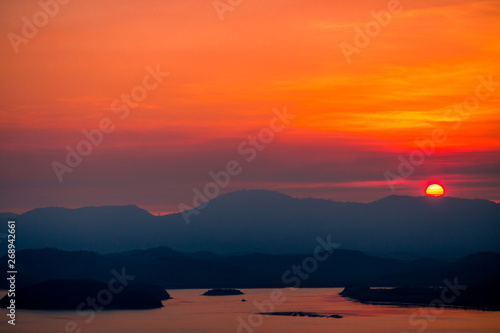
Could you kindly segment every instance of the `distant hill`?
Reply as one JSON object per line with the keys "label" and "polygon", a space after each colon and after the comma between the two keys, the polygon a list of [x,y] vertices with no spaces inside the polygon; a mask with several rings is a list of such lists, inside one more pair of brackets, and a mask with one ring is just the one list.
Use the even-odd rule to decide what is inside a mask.
{"label": "distant hill", "polygon": [[19,216],[18,214],[7,212],[2,212],[4,213],[0,213],[0,219],[3,221],[7,221],[9,219],[14,218]]}
{"label": "distant hill", "polygon": [[[445,279],[452,281],[457,277],[460,284],[472,285],[500,276],[500,254],[487,252],[474,254],[454,262],[448,262],[428,259],[424,260],[406,261],[387,259],[371,256],[358,251],[336,250],[324,262],[319,262],[316,270],[307,275],[302,267],[301,272],[307,277],[298,279],[298,274],[293,272],[294,265],[300,267],[309,254],[295,255],[278,255],[254,254],[225,256],[203,253],[183,253],[162,247],[147,250],[105,255],[96,253],[81,251],[66,251],[50,249],[28,250],[20,250],[17,254],[17,260],[22,263],[22,269],[17,276],[16,284],[18,288],[50,280],[63,279],[86,279],[107,283],[114,276],[112,271],[123,272],[134,277],[133,282],[137,284],[146,283],[158,285],[166,289],[189,288],[259,288],[292,287],[299,281],[298,287],[342,287],[354,283],[360,283],[372,286],[442,286]],[[0,272],[0,289],[8,289],[6,269]],[[2,256],[0,262],[7,262],[7,256]]]}
{"label": "distant hill", "polygon": [[500,252],[500,204],[485,200],[475,200],[446,197],[439,198],[400,196],[390,196],[371,203],[336,202],[322,199],[297,199],[277,192],[262,190],[230,192],[211,201],[206,208],[196,211],[198,215],[192,214],[188,226],[180,213],[161,216],[155,216],[135,206],[118,206],[86,207],[77,209],[55,208],[39,208],[14,217],[17,221],[17,244],[19,248],[40,248],[53,247],[68,250],[87,250],[107,253],[162,246],[168,246],[181,251],[207,251],[223,254],[267,253],[274,254],[297,253],[311,253],[316,245],[316,238],[331,235],[333,242],[340,243],[343,249],[358,249],[367,253],[398,258],[413,258],[425,256],[444,259],[461,257],[469,253],[484,251]]}

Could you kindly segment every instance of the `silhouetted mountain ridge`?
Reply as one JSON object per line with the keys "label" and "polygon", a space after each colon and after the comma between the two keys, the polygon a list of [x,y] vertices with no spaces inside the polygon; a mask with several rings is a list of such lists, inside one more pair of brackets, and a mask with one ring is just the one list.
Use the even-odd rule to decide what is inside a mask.
{"label": "silhouetted mountain ridge", "polygon": [[[500,230],[500,204],[481,199],[439,198],[400,196],[390,196],[371,203],[337,202],[321,199],[306,198],[300,199],[276,192],[264,190],[250,190],[227,193],[209,202],[206,206],[189,212],[155,216],[136,206],[115,206],[87,207],[75,209],[57,208],[41,208],[16,216],[19,248],[38,248],[53,247],[70,250],[89,250],[107,253],[164,246],[172,247],[181,251],[204,251],[227,254],[262,253],[280,254],[291,253],[306,253],[316,246],[316,238],[331,235],[333,241],[341,244],[343,249],[358,249],[364,252],[390,256],[396,253],[404,253],[406,257],[427,256],[437,258],[457,258],[473,252],[486,251],[500,252],[500,244],[497,240]],[[186,215],[189,219],[189,224],[183,219]]]}
{"label": "silhouetted mountain ridge", "polygon": [[[312,254],[290,255],[250,254],[235,256],[226,256],[203,253],[189,253],[179,252],[166,248],[155,248],[138,252],[118,253],[105,255],[93,252],[81,251],[65,251],[52,249],[20,250],[17,254],[18,261],[23,263],[23,274],[18,274],[16,284],[19,288],[50,280],[71,279],[85,279],[103,282],[108,282],[113,276],[113,271],[120,272],[125,271],[127,275],[134,276],[134,283],[146,283],[158,285],[166,289],[187,288],[269,288],[294,286],[292,266],[298,267]],[[457,277],[461,284],[472,285],[500,276],[500,254],[492,253],[478,253],[453,262],[424,259],[426,260],[405,261],[375,257],[356,251],[336,249],[324,262],[318,262],[318,268],[300,280],[300,287],[342,287],[354,283],[361,283],[372,286],[443,286],[445,279],[452,281]],[[7,288],[7,269],[0,273],[0,288]],[[8,257],[2,256],[0,261],[6,262]]]}
{"label": "silhouetted mountain ridge", "polygon": [[36,208],[27,212],[21,215],[33,216],[41,215],[50,216],[56,214],[62,214],[72,216],[73,214],[77,214],[81,216],[99,214],[103,214],[107,216],[124,216],[130,214],[133,216],[140,216],[144,217],[149,216],[153,216],[149,212],[135,205],[116,205],[112,206],[89,206],[77,208],[52,207],[40,208]]}

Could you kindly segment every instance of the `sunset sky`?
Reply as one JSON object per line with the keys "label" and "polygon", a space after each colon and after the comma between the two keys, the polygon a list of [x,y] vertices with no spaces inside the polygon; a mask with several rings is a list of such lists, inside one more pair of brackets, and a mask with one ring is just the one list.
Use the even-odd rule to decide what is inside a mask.
{"label": "sunset sky", "polygon": [[[374,19],[371,12],[389,11],[388,1],[244,0],[221,15],[210,0],[73,0],[56,8],[44,23],[39,1],[1,1],[0,6],[0,66],[2,74],[0,94],[1,211],[21,213],[37,207],[57,206],[70,207],[135,204],[154,213],[178,212],[180,203],[192,204],[193,188],[202,189],[211,179],[208,173],[224,170],[228,161],[237,160],[242,169],[220,193],[243,189],[272,189],[297,197],[314,197],[345,201],[371,202],[389,195],[423,195],[430,181],[442,184],[448,196],[500,200],[500,1],[465,0],[401,0],[400,12],[390,15],[390,22],[371,34],[367,47],[359,48],[348,63],[340,45],[355,45],[356,27],[362,30]],[[115,131],[104,135],[101,143],[70,173],[64,173],[61,183],[53,170],[53,161],[65,164],[67,145],[75,149],[79,142],[86,139],[81,130],[95,130],[103,118],[111,119]],[[276,111],[285,109],[295,116],[250,163],[238,150],[239,145],[268,126]],[[386,171],[397,175],[401,157],[406,160],[419,148],[415,140],[431,140],[436,131],[446,136],[412,173],[396,182],[393,193],[385,180]],[[113,109],[113,102],[142,85],[149,68],[169,73],[123,120]],[[22,34],[35,15],[40,27],[28,39]],[[24,38],[22,44],[13,42],[14,35]]]}

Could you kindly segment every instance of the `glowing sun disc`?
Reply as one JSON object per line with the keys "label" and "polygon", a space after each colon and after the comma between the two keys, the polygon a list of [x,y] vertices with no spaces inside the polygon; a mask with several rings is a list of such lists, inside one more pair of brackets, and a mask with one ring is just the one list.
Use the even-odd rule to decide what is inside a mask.
{"label": "glowing sun disc", "polygon": [[428,186],[426,190],[426,194],[427,196],[436,197],[440,197],[444,196],[444,191],[443,187],[437,184],[433,184],[429,186]]}

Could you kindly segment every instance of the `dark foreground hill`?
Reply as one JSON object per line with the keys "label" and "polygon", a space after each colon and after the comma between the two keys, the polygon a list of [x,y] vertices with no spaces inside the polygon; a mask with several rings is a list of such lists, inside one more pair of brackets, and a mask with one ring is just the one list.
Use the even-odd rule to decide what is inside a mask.
{"label": "dark foreground hill", "polygon": [[[84,311],[89,310],[136,309],[149,309],[162,307],[161,299],[170,298],[163,289],[150,285],[132,283],[120,286],[96,281],[80,279],[69,279],[65,280],[52,280],[21,288],[15,291],[15,308],[20,309],[72,310]],[[7,295],[0,300],[0,307],[5,308],[9,306],[12,298]],[[88,299],[94,299],[90,303]]]}
{"label": "dark foreground hill", "polygon": [[[335,202],[330,200],[293,198],[277,192],[257,190],[228,193],[210,201],[206,207],[179,214],[156,216],[135,206],[118,206],[86,207],[77,209],[55,208],[36,209],[20,215],[5,214],[0,216],[4,220],[12,218],[17,220],[17,236],[16,243],[19,249],[53,247],[68,250],[86,250],[107,253],[160,246],[169,246],[182,251],[207,251],[223,254],[269,253],[274,254],[308,253],[314,250],[316,238],[331,235],[333,241],[341,244],[343,249],[357,249],[370,254],[386,256],[398,254],[399,258],[426,256],[443,259],[456,259],[467,254],[482,251],[500,252],[500,204],[485,200],[472,200],[447,197],[439,198],[392,196],[370,203]],[[188,216],[189,224],[183,218]]]}
{"label": "dark foreground hill", "polygon": [[357,284],[348,286],[339,294],[363,303],[382,304],[392,304],[399,305],[403,304],[412,305],[425,305],[441,307],[445,306],[452,307],[461,307],[478,308],[486,310],[500,310],[500,276],[489,280],[469,286],[452,281],[446,286],[428,288],[418,287],[402,287],[390,289],[373,289],[367,286]]}

